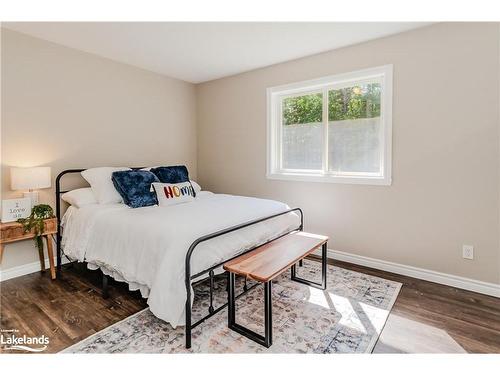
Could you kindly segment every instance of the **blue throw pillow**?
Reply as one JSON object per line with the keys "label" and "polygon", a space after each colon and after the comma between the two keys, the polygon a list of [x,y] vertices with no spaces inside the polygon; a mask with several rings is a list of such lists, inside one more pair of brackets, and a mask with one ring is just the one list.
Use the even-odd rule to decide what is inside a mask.
{"label": "blue throw pillow", "polygon": [[151,172],[156,175],[160,182],[165,183],[175,184],[189,181],[188,169],[184,166],[166,166],[164,167],[150,168]]}
{"label": "blue throw pillow", "polygon": [[[189,177],[188,170],[186,166],[182,165],[183,166],[172,166],[152,168],[151,167],[150,171],[155,174],[161,183],[177,184],[179,183],[188,182],[191,184]],[[191,186],[193,188],[194,196],[196,196],[196,193],[193,187]]]}
{"label": "blue throw pillow", "polygon": [[142,170],[128,170],[126,171],[117,171],[112,173],[112,181],[116,189],[128,206],[134,208],[149,206],[157,204],[156,194],[151,189],[151,184],[154,182],[159,182],[158,178],[151,172]]}

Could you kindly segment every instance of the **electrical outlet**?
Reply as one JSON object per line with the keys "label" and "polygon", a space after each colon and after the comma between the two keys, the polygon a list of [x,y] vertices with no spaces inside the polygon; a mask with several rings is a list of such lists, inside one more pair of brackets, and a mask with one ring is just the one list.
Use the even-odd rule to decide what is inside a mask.
{"label": "electrical outlet", "polygon": [[470,259],[470,260],[474,259],[474,247],[471,245],[463,245],[463,258],[466,259]]}

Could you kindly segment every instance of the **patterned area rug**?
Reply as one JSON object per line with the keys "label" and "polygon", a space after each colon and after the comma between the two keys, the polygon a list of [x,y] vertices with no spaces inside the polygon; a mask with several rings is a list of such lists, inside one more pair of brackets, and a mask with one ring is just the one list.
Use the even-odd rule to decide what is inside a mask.
{"label": "patterned area rug", "polygon": [[[368,353],[372,351],[384,325],[401,287],[399,283],[332,266],[328,266],[327,290],[323,291],[290,280],[290,273],[285,273],[276,279],[272,286],[273,302],[273,345],[268,349],[227,328],[227,308],[193,329],[192,347],[189,351],[184,348],[184,327],[173,328],[146,309],[115,324],[66,349],[65,353],[249,353]],[[263,332],[263,286],[257,286],[239,299],[236,304],[237,322],[257,332]],[[193,309],[193,322],[208,312],[208,283],[204,282],[195,285],[195,299]],[[319,282],[321,273],[319,262],[305,261],[303,267],[297,267],[298,276]],[[226,278],[220,275],[216,278],[215,307],[226,302]],[[244,280],[237,278],[237,290],[242,290]]]}

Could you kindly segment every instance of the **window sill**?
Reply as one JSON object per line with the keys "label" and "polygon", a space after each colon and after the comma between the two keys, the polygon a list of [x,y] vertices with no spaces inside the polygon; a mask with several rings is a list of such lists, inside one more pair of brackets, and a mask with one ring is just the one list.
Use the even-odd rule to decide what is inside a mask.
{"label": "window sill", "polygon": [[376,176],[371,177],[369,176],[338,176],[319,174],[311,174],[289,173],[282,172],[280,173],[267,173],[266,175],[267,179],[291,181],[314,182],[330,183],[353,184],[373,185],[382,186],[390,186],[392,183],[391,178]]}

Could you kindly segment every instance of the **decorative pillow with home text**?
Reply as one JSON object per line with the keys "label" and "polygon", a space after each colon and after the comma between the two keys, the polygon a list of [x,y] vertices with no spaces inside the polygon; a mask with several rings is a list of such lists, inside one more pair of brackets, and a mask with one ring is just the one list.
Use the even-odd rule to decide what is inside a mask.
{"label": "decorative pillow with home text", "polygon": [[190,182],[188,180],[187,182],[177,183],[164,183],[154,182],[151,184],[156,194],[157,200],[159,206],[168,206],[193,201],[195,198],[195,192]]}

